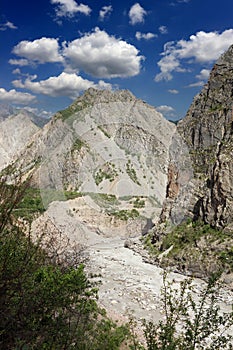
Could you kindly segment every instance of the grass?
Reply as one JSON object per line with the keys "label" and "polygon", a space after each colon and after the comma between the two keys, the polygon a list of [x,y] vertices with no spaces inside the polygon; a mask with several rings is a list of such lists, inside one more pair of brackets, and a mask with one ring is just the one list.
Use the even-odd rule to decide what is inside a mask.
{"label": "grass", "polygon": [[85,144],[83,141],[78,138],[77,137],[73,144],[71,149],[71,153],[73,153],[75,151],[79,151]]}
{"label": "grass", "polygon": [[60,191],[51,189],[45,191],[35,188],[29,187],[26,191],[21,201],[14,211],[14,215],[17,217],[21,217],[29,221],[33,220],[37,216],[43,213],[46,209],[49,203],[58,200],[65,200],[74,199],[78,197],[82,196],[82,194],[78,192],[72,191]]}
{"label": "grass", "polygon": [[175,266],[182,271],[184,269],[191,271],[206,277],[207,276],[214,272],[233,272],[233,239],[232,234],[226,233],[222,230],[218,230],[200,221],[195,222],[187,221],[187,222],[180,224],[168,233],[158,242],[154,244],[151,243],[152,236],[148,235],[142,239],[145,247],[153,256],[158,258],[160,254],[166,251],[171,247],[172,248],[167,255],[163,257],[161,264],[163,267],[168,266]]}

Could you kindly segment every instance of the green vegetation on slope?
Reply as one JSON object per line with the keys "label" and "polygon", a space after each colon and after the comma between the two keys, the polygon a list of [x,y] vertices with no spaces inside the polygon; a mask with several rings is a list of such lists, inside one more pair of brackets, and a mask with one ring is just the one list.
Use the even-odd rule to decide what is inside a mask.
{"label": "green vegetation on slope", "polygon": [[62,257],[56,249],[53,255],[48,255],[41,242],[46,233],[42,232],[36,242],[32,242],[29,226],[23,227],[14,216],[16,207],[20,207],[20,202],[23,197],[25,203],[29,204],[29,193],[33,194],[32,208],[41,207],[34,192],[28,188],[29,183],[21,185],[19,180],[12,186],[6,185],[6,178],[0,178],[0,314],[0,348],[6,350],[32,349],[39,350],[63,349],[68,350],[75,349],[86,350],[117,350],[127,337],[129,329],[125,326],[118,326],[107,317],[105,311],[99,308],[97,304],[97,292],[96,285],[88,280],[85,274],[81,259],[78,251],[70,252],[70,258],[63,263]]}
{"label": "green vegetation on slope", "polygon": [[158,257],[164,252],[168,251],[168,253],[164,255],[161,261],[161,266],[176,266],[181,271],[188,270],[196,275],[205,277],[214,272],[223,272],[228,273],[233,272],[233,251],[232,247],[233,243],[233,238],[231,233],[227,233],[221,230],[217,230],[209,225],[199,221],[195,222],[188,221],[177,226],[172,230],[161,238],[162,239],[154,244],[151,243],[151,236],[144,237],[144,244],[150,251],[152,255]]}

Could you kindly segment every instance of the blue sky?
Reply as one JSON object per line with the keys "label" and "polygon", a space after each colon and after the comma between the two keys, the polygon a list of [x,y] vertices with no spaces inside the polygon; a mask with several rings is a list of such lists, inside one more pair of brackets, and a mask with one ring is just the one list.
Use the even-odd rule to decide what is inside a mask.
{"label": "blue sky", "polygon": [[0,60],[1,64],[0,85],[0,103],[8,103],[27,108],[41,115],[50,115],[66,107],[87,88],[92,87],[114,89],[129,89],[139,98],[158,108],[169,119],[176,120],[184,116],[193,98],[199,91],[208,78],[209,71],[217,59],[233,42],[233,2],[229,0],[143,0],[139,1],[117,0],[80,1],[70,0],[44,0],[36,1],[2,0],[0,19]]}

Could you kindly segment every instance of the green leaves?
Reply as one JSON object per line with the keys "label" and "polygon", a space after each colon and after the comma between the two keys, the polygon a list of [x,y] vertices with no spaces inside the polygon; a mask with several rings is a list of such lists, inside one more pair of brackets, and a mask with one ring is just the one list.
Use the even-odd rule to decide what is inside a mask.
{"label": "green leaves", "polygon": [[37,237],[37,243],[33,242],[31,238],[30,225],[23,226],[22,221],[17,221],[17,216],[12,215],[17,208],[27,209],[27,205],[37,206],[37,192],[27,189],[26,185],[22,186],[19,181],[10,187],[6,182],[6,176],[0,180],[0,309],[0,348],[6,350],[42,350],[69,350],[73,349],[88,350],[118,350],[128,333],[128,329],[124,326],[119,327],[113,322],[107,318],[105,313],[97,306],[97,286],[89,280],[85,274],[83,265],[78,262],[78,251],[73,252],[75,261],[72,265],[59,263],[59,265],[54,261],[63,261],[59,258],[59,251],[55,249],[50,256],[41,245],[47,232],[42,232],[41,237]]}
{"label": "green leaves", "polygon": [[156,324],[144,322],[144,333],[146,340],[147,346],[146,350],[207,350],[232,349],[232,342],[233,338],[227,332],[233,324],[233,312],[227,313],[221,313],[218,304],[218,293],[219,287],[218,280],[218,276],[212,276],[209,280],[205,288],[197,295],[193,293],[194,284],[193,286],[191,279],[187,279],[180,283],[180,287],[175,289],[173,283],[168,282],[165,273],[164,278],[164,283],[162,297],[165,319]]}

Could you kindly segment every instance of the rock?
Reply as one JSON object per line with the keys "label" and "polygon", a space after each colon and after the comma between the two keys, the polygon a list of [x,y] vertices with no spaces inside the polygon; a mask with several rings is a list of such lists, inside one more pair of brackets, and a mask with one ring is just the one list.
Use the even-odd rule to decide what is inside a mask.
{"label": "rock", "polygon": [[[233,112],[232,108],[233,102],[233,44],[226,53],[222,55],[212,69],[208,83],[204,86],[202,90],[194,99],[189,109],[185,118],[178,123],[177,129],[182,141],[174,135],[173,140],[176,145],[171,145],[170,152],[170,164],[168,168],[168,182],[166,198],[164,203],[160,222],[165,222],[167,219],[176,224],[189,217],[195,220],[200,219],[218,228],[226,228],[233,223],[233,180],[232,176],[233,166]],[[181,150],[180,155],[177,151]],[[187,149],[188,153],[184,154]]]}
{"label": "rock", "polygon": [[30,142],[32,136],[37,133],[39,129],[31,120],[27,112],[23,111],[16,115],[8,116],[0,123],[0,151],[1,155],[0,160],[0,170],[2,170],[19,157],[20,153],[27,147]]}
{"label": "rock", "polygon": [[138,99],[128,91],[113,91],[97,90],[90,88],[68,108],[55,114],[51,121],[36,135],[32,138],[29,146],[22,152],[18,163],[25,169],[26,174],[34,168],[33,185],[41,189],[42,199],[46,209],[53,200],[61,201],[66,200],[66,193],[71,191],[75,193],[79,192],[83,199],[79,204],[69,210],[70,216],[74,216],[90,229],[99,234],[113,236],[117,233],[123,238],[137,237],[148,232],[158,220],[166,194],[167,186],[167,172],[169,161],[169,150],[176,128],[175,124],[168,121],[153,107]]}

